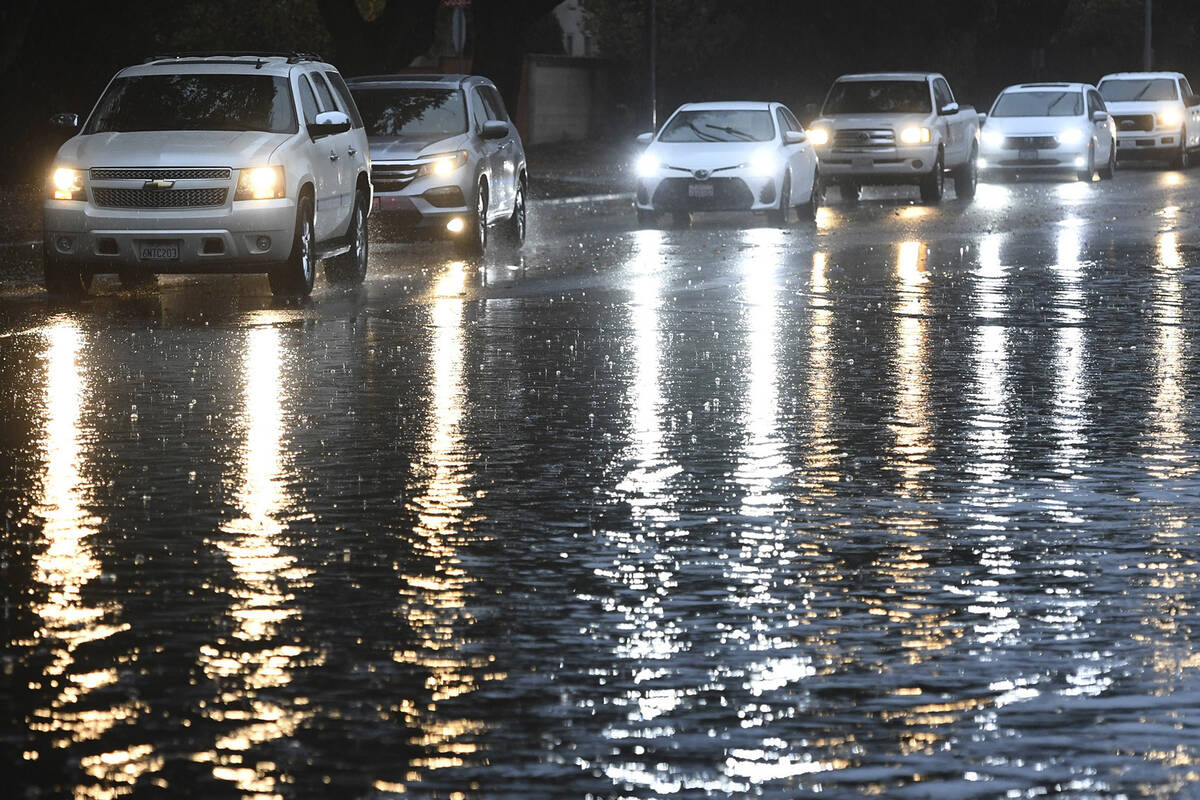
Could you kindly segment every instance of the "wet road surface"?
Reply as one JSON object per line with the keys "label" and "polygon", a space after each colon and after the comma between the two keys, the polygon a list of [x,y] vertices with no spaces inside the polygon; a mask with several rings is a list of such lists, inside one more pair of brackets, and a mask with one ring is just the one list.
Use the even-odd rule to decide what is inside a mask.
{"label": "wet road surface", "polygon": [[467,266],[430,245],[375,242],[367,285],[349,294],[319,286],[306,304],[275,303],[261,277],[163,278],[159,290],[130,294],[101,279],[91,300],[62,306],[21,285],[0,296],[0,499],[4,650],[0,671],[0,767],[19,797],[441,798],[1200,797],[1200,656],[1196,651],[1200,486],[1197,432],[1200,172],[1120,171],[1115,182],[983,185],[975,202],[916,207],[905,190],[872,195],[783,230],[731,216],[698,217],[692,229],[633,231],[631,210],[618,202],[534,205],[528,247]]}

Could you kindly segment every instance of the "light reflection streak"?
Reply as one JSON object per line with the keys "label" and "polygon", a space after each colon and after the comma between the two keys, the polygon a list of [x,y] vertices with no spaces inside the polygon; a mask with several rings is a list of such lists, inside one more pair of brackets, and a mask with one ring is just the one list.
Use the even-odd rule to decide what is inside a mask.
{"label": "light reflection streak", "polygon": [[931,449],[928,413],[929,394],[928,355],[928,313],[926,261],[927,251],[923,242],[910,241],[900,244],[897,263],[897,276],[899,280],[899,297],[896,308],[897,322],[897,347],[895,364],[897,393],[897,404],[894,423],[890,427],[896,439],[896,462],[903,479],[903,490],[910,498],[921,489],[923,475],[931,468],[925,460]]}
{"label": "light reflection streak", "polygon": [[414,734],[409,742],[420,754],[405,764],[402,782],[380,776],[374,783],[400,794],[429,779],[435,771],[462,766],[481,757],[477,738],[486,728],[481,720],[448,716],[443,706],[478,690],[483,681],[503,679],[504,675],[486,673],[494,656],[467,657],[461,651],[466,629],[474,620],[466,609],[469,587],[475,580],[462,568],[459,553],[464,537],[465,511],[472,504],[466,488],[472,474],[464,457],[462,423],[466,399],[464,318],[466,311],[463,295],[468,267],[462,262],[450,262],[436,281],[431,296],[430,411],[424,493],[413,501],[418,516],[412,541],[421,570],[400,572],[402,613],[415,645],[393,653],[394,661],[427,670],[425,699],[403,698],[397,709]]}
{"label": "light reflection streak", "polygon": [[[1006,407],[1009,376],[1008,343],[1008,328],[1001,324],[987,324],[977,327],[973,360],[975,368],[976,397],[975,406],[979,409],[971,423],[970,437],[972,444],[973,470],[984,483],[997,484],[1009,475],[1009,443],[1007,430],[1009,423]],[[986,320],[1004,319],[1008,312],[1008,291],[1007,270],[1001,259],[1001,247],[1005,236],[991,233],[983,239],[980,249],[979,265],[976,275],[978,283],[975,317]]]}
{"label": "light reflection streak", "polygon": [[261,800],[282,797],[281,785],[291,780],[268,761],[247,763],[255,747],[292,736],[311,715],[300,702],[285,705],[268,698],[270,692],[290,684],[295,668],[320,664],[321,657],[288,640],[284,624],[299,617],[292,590],[304,584],[310,573],[296,564],[296,558],[281,550],[280,541],[288,526],[281,518],[294,502],[286,489],[283,451],[285,390],[282,375],[283,352],[279,328],[265,325],[249,329],[242,360],[243,390],[241,476],[233,495],[242,515],[224,524],[218,545],[227,558],[236,580],[228,613],[233,626],[231,637],[200,646],[200,667],[218,689],[218,699],[207,706],[204,714],[216,722],[234,724],[215,739],[213,750],[196,753],[192,760],[212,764],[213,777],[234,784],[246,797]]}
{"label": "light reflection streak", "polygon": [[[81,415],[93,403],[86,380],[87,369],[81,355],[84,340],[78,326],[65,320],[46,329],[44,419],[41,447],[45,460],[43,485],[35,511],[43,520],[44,547],[33,557],[33,582],[43,588],[45,600],[32,605],[41,622],[37,637],[49,651],[50,662],[43,667],[41,680],[28,686],[36,694],[48,690],[54,693],[47,707],[35,709],[27,720],[29,730],[49,735],[51,748],[66,748],[81,742],[102,740],[119,725],[130,725],[149,710],[136,700],[108,706],[96,705],[97,692],[118,685],[118,669],[109,665],[96,670],[80,663],[81,650],[129,629],[129,624],[115,622],[122,610],[115,602],[87,606],[83,594],[87,585],[101,576],[102,567],[88,541],[97,531],[98,520],[85,509],[89,499],[83,468],[89,457],[89,437],[83,433]],[[161,769],[163,760],[151,745],[131,744],[124,749],[83,758],[81,766],[94,783],[76,785],[72,794],[77,798],[117,797],[131,793],[139,781]],[[120,763],[120,770],[107,765]]]}
{"label": "light reflection streak", "polygon": [[824,251],[813,254],[809,284],[810,294],[810,317],[806,395],[806,406],[810,420],[810,433],[804,459],[801,499],[806,502],[817,502],[819,498],[829,498],[835,495],[834,484],[841,478],[837,470],[838,454],[836,443],[832,440],[835,399],[833,395],[833,341],[832,336],[833,308],[828,295],[829,289],[827,275],[828,255]]}
{"label": "light reflection streak", "polygon": [[[1060,471],[1070,475],[1084,456],[1085,439],[1083,429],[1086,423],[1086,400],[1083,379],[1083,368],[1086,358],[1083,324],[1085,316],[1080,258],[1081,242],[1078,228],[1068,226],[1059,230],[1057,238],[1057,260],[1053,270],[1059,282],[1055,292],[1054,305],[1057,325],[1054,364],[1054,405],[1053,424],[1059,444],[1055,454],[1055,461]],[[1067,509],[1057,509],[1052,512],[1063,521],[1079,520]]]}

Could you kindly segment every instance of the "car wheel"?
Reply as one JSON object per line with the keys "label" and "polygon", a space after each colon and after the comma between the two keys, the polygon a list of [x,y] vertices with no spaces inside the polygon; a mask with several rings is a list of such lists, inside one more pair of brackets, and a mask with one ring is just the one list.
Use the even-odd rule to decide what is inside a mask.
{"label": "car wheel", "polygon": [[513,213],[505,223],[505,237],[508,242],[519,248],[525,240],[527,219],[526,200],[526,191],[524,181],[518,183],[514,203]]}
{"label": "car wheel", "polygon": [[1170,157],[1170,169],[1187,169],[1190,164],[1189,154],[1187,148],[1187,133],[1184,129],[1182,132],[1180,145],[1177,151]]}
{"label": "car wheel", "polygon": [[369,243],[367,219],[367,201],[365,192],[360,190],[356,192],[354,209],[351,220],[350,239],[350,250],[346,253],[326,260],[325,269],[326,277],[331,284],[346,287],[360,285],[366,277],[369,254]]}
{"label": "car wheel", "polygon": [[1099,173],[1101,180],[1109,180],[1113,178],[1116,167],[1116,149],[1115,144],[1110,147],[1110,154],[1105,166],[1100,169]]}
{"label": "car wheel", "polygon": [[473,220],[469,223],[460,240],[458,249],[461,255],[466,258],[479,258],[483,256],[486,249],[488,238],[487,213],[488,205],[488,194],[486,185],[481,184],[476,192],[475,212]]}
{"label": "car wheel", "polygon": [[973,145],[967,162],[956,169],[954,175],[954,184],[956,196],[960,199],[970,200],[975,197],[978,181],[978,152]]}
{"label": "car wheel", "polygon": [[940,152],[932,170],[920,181],[920,199],[927,204],[940,202],[944,194],[945,176],[943,156]]}
{"label": "car wheel", "polygon": [[636,211],[638,227],[644,229],[655,228],[658,223],[659,215],[654,211],[637,208]]}
{"label": "car wheel", "polygon": [[300,197],[297,208],[297,218],[291,251],[288,258],[285,262],[268,273],[272,293],[278,296],[307,296],[311,293],[315,279],[316,259],[316,250],[313,199],[306,194]]}
{"label": "car wheel", "polygon": [[1087,166],[1077,172],[1078,180],[1090,182],[1096,170],[1095,163],[1095,150],[1093,144],[1089,144],[1087,156]]}
{"label": "car wheel", "polygon": [[781,184],[779,202],[778,208],[772,209],[767,212],[768,223],[775,226],[785,226],[788,224],[790,215],[790,198],[791,178],[790,173],[785,173]]}
{"label": "car wheel", "polygon": [[824,183],[817,168],[814,168],[814,172],[813,181],[808,202],[796,207],[798,216],[809,221],[815,220],[817,212],[820,207],[824,202]]}
{"label": "car wheel", "polygon": [[50,295],[73,299],[86,296],[91,286],[93,275],[91,270],[77,263],[64,261],[46,248],[44,254],[44,286]]}
{"label": "car wheel", "polygon": [[157,286],[157,277],[154,273],[142,270],[132,269],[126,269],[124,270],[118,270],[118,277],[121,287],[126,290],[133,291],[144,290],[153,288]]}
{"label": "car wheel", "polygon": [[840,195],[843,200],[849,203],[856,203],[860,201],[862,188],[860,184],[852,181],[844,181],[839,184]]}

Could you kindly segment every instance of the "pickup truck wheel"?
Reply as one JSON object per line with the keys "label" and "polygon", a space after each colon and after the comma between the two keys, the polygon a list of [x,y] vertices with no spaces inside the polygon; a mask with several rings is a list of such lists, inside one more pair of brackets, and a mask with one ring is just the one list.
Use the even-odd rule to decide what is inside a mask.
{"label": "pickup truck wheel", "polygon": [[1187,169],[1190,165],[1189,154],[1187,148],[1187,132],[1183,129],[1179,149],[1170,157],[1170,169]]}
{"label": "pickup truck wheel", "polygon": [[350,250],[346,253],[326,260],[325,269],[326,278],[332,284],[344,287],[351,287],[361,284],[365,278],[367,271],[369,248],[366,193],[360,189],[355,196],[355,204],[350,223]]}
{"label": "pickup truck wheel", "polygon": [[93,275],[91,270],[77,263],[61,260],[47,248],[44,251],[44,285],[49,295],[72,299],[76,299],[86,296],[91,286]]}
{"label": "pickup truck wheel", "polygon": [[932,170],[920,182],[920,195],[922,202],[927,203],[939,203],[944,195],[945,175],[943,155],[939,154]]}
{"label": "pickup truck wheel", "polygon": [[767,216],[769,224],[779,227],[785,226],[789,223],[790,209],[790,193],[791,183],[790,172],[784,176],[780,190],[779,204],[778,208],[769,210]]}
{"label": "pickup truck wheel", "polygon": [[1115,142],[1110,148],[1110,153],[1109,158],[1105,166],[1099,170],[1099,175],[1102,180],[1109,180],[1113,178],[1116,167],[1116,147]]}
{"label": "pickup truck wheel", "polygon": [[295,296],[304,297],[311,294],[315,277],[316,261],[316,248],[313,203],[312,197],[306,194],[300,197],[297,207],[297,219],[291,252],[286,262],[269,272],[268,276],[272,293],[277,296]]}
{"label": "pickup truck wheel", "polygon": [[858,183],[851,181],[843,181],[838,184],[841,197],[845,202],[852,203],[856,203],[860,200],[862,187]]}
{"label": "pickup truck wheel", "polygon": [[798,216],[805,220],[810,221],[815,220],[817,212],[824,201],[824,184],[818,169],[814,169],[813,183],[811,188],[809,201],[803,205],[796,206]]}
{"label": "pickup truck wheel", "polygon": [[1090,182],[1096,170],[1095,163],[1095,158],[1094,145],[1089,145],[1087,156],[1087,166],[1077,172],[1077,176],[1080,181]]}
{"label": "pickup truck wheel", "polygon": [[956,196],[960,199],[972,200],[976,193],[978,178],[977,150],[973,147],[966,163],[957,168],[954,173],[954,183]]}

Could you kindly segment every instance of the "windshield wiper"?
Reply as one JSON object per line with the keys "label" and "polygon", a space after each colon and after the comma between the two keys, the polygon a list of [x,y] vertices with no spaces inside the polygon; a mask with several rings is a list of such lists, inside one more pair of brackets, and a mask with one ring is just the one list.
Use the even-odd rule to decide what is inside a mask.
{"label": "windshield wiper", "polygon": [[755,141],[754,137],[750,134],[732,127],[715,125],[710,123],[706,123],[705,127],[718,130],[728,135],[741,137],[746,141]]}
{"label": "windshield wiper", "polygon": [[688,121],[686,124],[691,129],[704,141],[714,142],[725,141],[717,137],[713,136],[701,130],[692,122]]}
{"label": "windshield wiper", "polygon": [[1059,95],[1047,108],[1047,116],[1052,116],[1051,112],[1054,107],[1065,99],[1074,93],[1070,93],[1064,92]]}
{"label": "windshield wiper", "polygon": [[1151,82],[1146,82],[1142,89],[1131,99],[1134,100],[1138,100],[1142,99],[1144,95],[1148,92],[1151,87]]}

